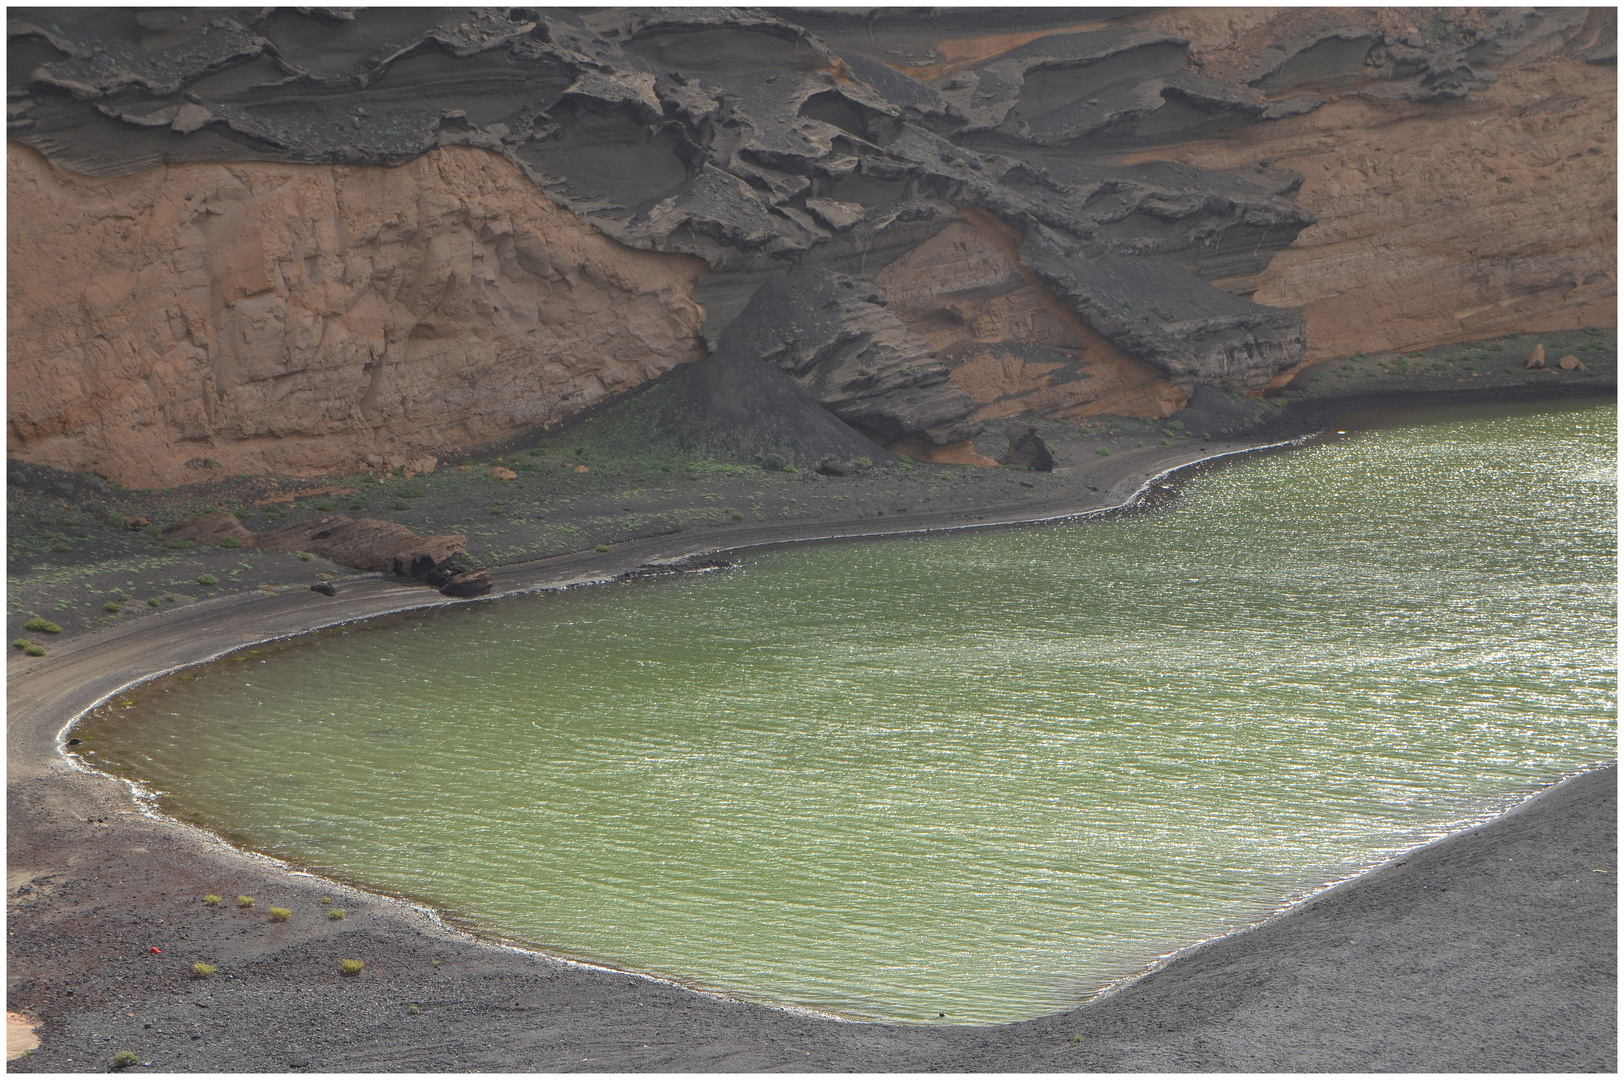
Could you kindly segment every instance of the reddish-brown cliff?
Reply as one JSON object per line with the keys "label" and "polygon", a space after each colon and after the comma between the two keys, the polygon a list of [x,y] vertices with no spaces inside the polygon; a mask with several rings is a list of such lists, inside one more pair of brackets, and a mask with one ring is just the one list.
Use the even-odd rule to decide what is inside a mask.
{"label": "reddish-brown cliff", "polygon": [[266,163],[170,165],[125,177],[90,178],[65,172],[29,148],[8,146],[8,452],[39,463],[92,471],[129,486],[171,485],[240,473],[314,474],[345,467],[400,466],[446,450],[495,440],[562,418],[703,354],[691,284],[705,269],[698,259],[630,250],[557,208],[506,160],[482,150],[444,147],[395,168]]}

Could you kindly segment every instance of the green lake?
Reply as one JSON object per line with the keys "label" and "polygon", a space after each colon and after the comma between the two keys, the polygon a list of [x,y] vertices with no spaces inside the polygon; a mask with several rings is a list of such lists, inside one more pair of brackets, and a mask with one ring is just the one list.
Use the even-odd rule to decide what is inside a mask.
{"label": "green lake", "polygon": [[1401,413],[1356,434],[1201,472],[1155,510],[1101,520],[746,552],[741,569],[475,605],[324,633],[155,683],[86,722],[93,762],[123,762],[162,793],[165,810],[323,874],[431,903],[482,934],[748,998],[864,1019],[957,1023],[1009,1021],[1061,1010],[1180,946],[1256,921],[1289,900],[1505,807],[1536,785],[1616,758],[1616,404],[1570,404]]}

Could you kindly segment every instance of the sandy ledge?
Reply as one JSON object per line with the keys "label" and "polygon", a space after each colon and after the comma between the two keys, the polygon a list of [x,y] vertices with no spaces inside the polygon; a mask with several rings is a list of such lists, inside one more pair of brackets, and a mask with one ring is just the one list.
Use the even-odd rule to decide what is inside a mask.
{"label": "sandy ledge", "polygon": [[[835,1070],[1615,1071],[1616,1067],[1616,766],[1567,780],[1491,822],[1417,850],[1247,931],[1186,951],[1152,974],[1084,1008],[1011,1026],[934,1028],[852,1024],[752,1005],[480,942],[445,928],[429,912],[312,877],[134,808],[124,783],[74,769],[58,750],[58,734],[77,716],[122,688],[253,643],[447,601],[423,587],[378,578],[351,582],[336,599],[297,593],[233,595],[67,642],[40,660],[13,660],[8,670],[9,1006],[40,1021],[41,1048],[9,1066],[16,1071],[103,1071],[117,1050],[131,1049],[158,1071]],[[1113,458],[1108,477],[1018,509],[912,515],[906,526],[880,531],[873,520],[718,529],[705,538],[669,536],[494,570],[497,595],[603,581],[642,564],[812,538],[889,535],[1076,516],[1127,504],[1149,479],[1202,460],[1255,450],[1259,443],[1220,441]],[[253,911],[201,906],[205,892],[257,897]],[[205,982],[189,976],[194,958],[217,957],[220,973]],[[367,959],[358,979],[337,974],[339,957]],[[286,924],[256,914],[273,905],[296,911]],[[340,923],[323,917],[331,905],[349,912]]]}

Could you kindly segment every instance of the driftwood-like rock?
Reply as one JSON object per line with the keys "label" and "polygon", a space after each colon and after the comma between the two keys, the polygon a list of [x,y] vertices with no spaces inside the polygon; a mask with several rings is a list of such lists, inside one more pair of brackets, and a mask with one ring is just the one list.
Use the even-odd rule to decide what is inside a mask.
{"label": "driftwood-like rock", "polygon": [[467,537],[453,534],[423,537],[400,524],[371,518],[353,519],[340,515],[328,515],[290,524],[256,537],[257,546],[266,550],[293,552],[304,551],[359,569],[422,577],[439,565],[463,555]]}

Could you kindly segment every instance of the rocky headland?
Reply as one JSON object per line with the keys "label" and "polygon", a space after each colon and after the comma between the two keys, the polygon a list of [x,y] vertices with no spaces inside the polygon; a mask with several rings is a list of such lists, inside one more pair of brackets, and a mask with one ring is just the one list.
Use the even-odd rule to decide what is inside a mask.
{"label": "rocky headland", "polygon": [[[55,732],[129,682],[279,636],[419,605],[653,572],[750,544],[1041,519],[1119,506],[1166,469],[1309,435],[1351,408],[1616,392],[1616,13],[1610,9],[11,9],[8,13],[8,564],[11,959],[8,1002],[42,1024],[43,1048],[12,1068],[84,1070],[139,998],[189,1000],[239,1019],[212,1028],[154,1012],[175,1068],[1613,1068],[1617,1031],[1583,1003],[1609,939],[1612,773],[1543,796],[1521,818],[1298,914],[1211,948],[1088,1010],[1004,1029],[933,1033],[826,1023],[501,951],[448,933],[404,906],[351,896],[368,918],[248,949],[243,976],[203,994],[134,953],[109,911],[159,910],[196,941],[226,933],[188,908],[194,888],[330,892],[133,811],[117,783],[67,768]],[[1391,958],[1467,922],[1515,934],[1543,868],[1573,886],[1588,929],[1537,958],[1432,973],[1422,992],[1376,1007]],[[291,973],[319,936],[374,935],[403,965],[365,980],[364,1035],[336,1014],[297,1036],[247,1021],[298,989]],[[501,1029],[511,1053],[436,1028],[432,1053],[397,1011],[439,993],[451,1017]],[[1332,941],[1325,911],[1381,922],[1396,906],[1425,917],[1361,950]],[[1421,868],[1478,885],[1471,904],[1420,908]],[[1474,979],[1536,987],[1505,1009],[1473,997]],[[1337,989],[1315,976],[1333,957],[1366,973]],[[1542,993],[1579,1018],[1564,1029],[1528,1003]],[[404,961],[434,957],[450,983],[433,989]],[[1358,1034],[1327,1038],[1330,1013],[1360,1017]],[[523,982],[511,1006],[492,997],[495,978]],[[1559,832],[1585,871],[1552,862]],[[1504,856],[1531,877],[1483,877]],[[530,1025],[529,1008],[571,1020]]]}

